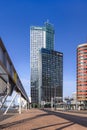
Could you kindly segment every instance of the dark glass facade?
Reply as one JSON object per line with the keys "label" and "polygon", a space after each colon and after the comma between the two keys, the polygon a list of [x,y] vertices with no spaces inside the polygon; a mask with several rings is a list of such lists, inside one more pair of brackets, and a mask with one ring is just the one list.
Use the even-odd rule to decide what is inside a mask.
{"label": "dark glass facade", "polygon": [[40,88],[39,97],[40,101],[51,102],[51,98],[58,97],[62,97],[63,95],[63,53],[57,52],[58,51],[49,50],[42,48],[40,52],[40,70],[39,74],[40,72],[39,82],[40,80],[39,85],[40,85],[39,88]]}

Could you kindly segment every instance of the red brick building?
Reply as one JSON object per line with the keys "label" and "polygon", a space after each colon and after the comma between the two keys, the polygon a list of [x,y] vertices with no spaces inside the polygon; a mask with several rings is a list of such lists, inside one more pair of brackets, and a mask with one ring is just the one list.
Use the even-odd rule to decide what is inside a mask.
{"label": "red brick building", "polygon": [[83,44],[82,44],[77,47],[77,99],[78,101],[82,101],[87,102],[87,43]]}

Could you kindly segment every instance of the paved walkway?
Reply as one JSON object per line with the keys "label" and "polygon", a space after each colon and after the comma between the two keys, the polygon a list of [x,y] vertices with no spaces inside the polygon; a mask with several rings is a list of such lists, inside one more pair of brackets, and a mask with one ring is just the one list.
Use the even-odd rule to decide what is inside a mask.
{"label": "paved walkway", "polygon": [[12,113],[2,116],[1,114],[0,119],[0,130],[29,130],[87,130],[87,114],[72,113],[68,112],[58,112],[58,111],[56,112],[48,110],[40,110],[36,109],[33,109],[26,111],[21,114],[12,114]]}

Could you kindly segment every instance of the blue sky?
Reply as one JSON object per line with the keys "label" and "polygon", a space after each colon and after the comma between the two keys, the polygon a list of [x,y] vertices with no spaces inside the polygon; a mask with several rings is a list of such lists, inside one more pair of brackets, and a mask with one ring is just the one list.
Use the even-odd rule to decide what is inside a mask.
{"label": "blue sky", "polygon": [[67,96],[71,96],[72,92],[76,91],[76,49],[78,45],[78,44],[82,43],[87,42],[87,0],[0,0],[0,36],[2,39],[6,47],[14,65],[17,71],[20,78],[24,85],[28,95],[29,93],[30,95],[30,87],[29,83],[30,77],[29,58],[30,48],[30,38],[29,34],[30,26],[35,25],[43,26],[44,22],[48,19],[53,25],[54,23],[55,33],[55,50],[62,52],[63,52],[64,55],[63,74],[64,83],[63,81],[64,87],[64,97]]}

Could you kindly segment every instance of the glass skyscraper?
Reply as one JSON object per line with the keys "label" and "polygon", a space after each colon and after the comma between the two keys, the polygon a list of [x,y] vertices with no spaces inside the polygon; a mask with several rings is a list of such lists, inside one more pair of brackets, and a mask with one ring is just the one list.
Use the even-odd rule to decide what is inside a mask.
{"label": "glass skyscraper", "polygon": [[[45,25],[43,27],[39,27],[39,26],[31,26],[31,28],[30,28],[30,73],[31,73],[30,86],[31,86],[31,101],[32,101],[32,103],[40,103],[42,100],[45,100],[45,98],[41,98],[44,97],[44,96],[41,95],[44,95],[44,93],[42,93],[42,88],[44,85],[43,84],[45,83],[45,79],[44,79],[46,73],[45,72],[47,69],[48,68],[48,69],[51,72],[47,74],[50,75],[51,73],[53,73],[53,75],[55,75],[55,76],[53,76],[53,79],[52,79],[52,76],[50,76],[51,77],[51,79],[50,79],[51,81],[50,81],[50,85],[48,85],[48,83],[46,82],[46,85],[48,89],[49,86],[51,87],[51,86],[54,86],[55,87],[55,85],[52,85],[58,83],[54,81],[58,79],[59,81],[58,82],[59,82],[59,81],[62,82],[62,78],[61,78],[61,81],[60,81],[60,79],[58,79],[59,78],[58,75],[60,75],[59,71],[57,71],[57,73],[55,74],[55,69],[57,69],[57,66],[58,64],[60,64],[60,63],[57,64],[57,62],[55,62],[56,60],[54,61],[53,59],[54,59],[53,57],[58,57],[56,55],[57,52],[51,50],[54,50],[54,28],[52,24],[49,23],[45,23]],[[50,52],[50,55],[48,56],[49,58],[47,59],[47,55],[49,54],[45,52],[45,54],[43,53],[43,50],[46,51]],[[50,101],[50,96],[49,99],[46,98],[46,101]],[[60,85],[61,86],[61,90],[62,90],[62,84]],[[42,64],[44,62],[46,63],[44,65]],[[62,71],[61,71],[61,77],[62,77]],[[52,65],[50,66],[51,63],[53,64],[53,66]],[[56,77],[56,79],[54,79],[54,77]],[[50,57],[52,57],[51,60]],[[62,65],[62,62],[61,62],[61,65]],[[44,67],[41,66],[43,65]],[[56,75],[58,76],[56,77]],[[46,93],[48,93],[48,91]],[[45,59],[46,59],[46,62]],[[49,68],[48,65],[49,65]],[[55,55],[54,54],[55,53]],[[48,62],[48,61],[50,61]],[[50,63],[50,62],[52,62]],[[55,67],[56,66],[56,68]],[[46,67],[44,68],[44,67]],[[60,69],[60,67],[59,68]],[[46,70],[45,69],[46,68]],[[52,69],[54,69],[52,70]],[[52,71],[54,71],[52,72]],[[57,75],[57,74],[59,74]],[[58,84],[57,85],[58,86]],[[57,91],[56,92],[57,93]],[[57,94],[56,95],[57,96]],[[54,53],[53,53],[54,52]],[[57,59],[57,58],[56,58]],[[59,61],[59,60],[58,60]],[[54,63],[53,63],[54,62]],[[57,65],[56,64],[57,64]],[[61,67],[62,68],[62,67]],[[45,71],[44,71],[45,70]],[[43,76],[44,76],[44,77]],[[54,83],[53,82],[54,82]]]}
{"label": "glass skyscraper", "polygon": [[50,50],[42,48],[40,52],[39,65],[39,102],[43,101],[47,102],[51,102],[51,98],[58,97],[62,97],[63,95],[63,87],[62,89],[63,85],[63,53],[58,52],[53,50]]}

